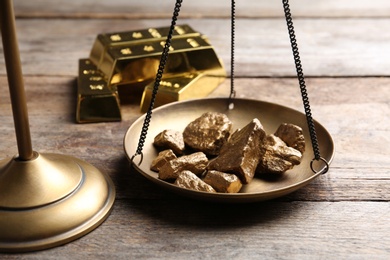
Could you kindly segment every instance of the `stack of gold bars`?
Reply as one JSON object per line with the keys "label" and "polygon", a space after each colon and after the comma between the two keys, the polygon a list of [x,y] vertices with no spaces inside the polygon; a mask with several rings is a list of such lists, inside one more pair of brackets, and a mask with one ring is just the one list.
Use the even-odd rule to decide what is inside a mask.
{"label": "stack of gold bars", "polygon": [[[160,62],[161,56],[169,30],[169,26],[164,28],[151,28],[137,31],[103,34],[98,35],[93,45],[89,59],[80,59],[79,65],[77,113],[76,120],[80,123],[116,121],[121,121],[120,101],[131,100],[140,102],[141,112],[146,112],[149,107],[155,79]],[[200,34],[187,25],[175,26],[168,59],[159,88],[154,107],[160,106],[171,102],[204,97],[210,94],[226,77],[226,73],[222,63],[205,35]]]}

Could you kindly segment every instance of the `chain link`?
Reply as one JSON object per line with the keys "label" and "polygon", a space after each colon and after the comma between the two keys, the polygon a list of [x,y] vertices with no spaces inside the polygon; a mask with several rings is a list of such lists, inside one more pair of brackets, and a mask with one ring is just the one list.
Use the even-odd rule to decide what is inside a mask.
{"label": "chain link", "polygon": [[[321,157],[319,147],[314,120],[313,120],[310,106],[309,99],[307,92],[305,80],[303,71],[299,52],[294,29],[291,13],[288,0],[282,0],[286,20],[293,56],[294,60],[301,93],[303,103],[310,136],[313,150],[314,154],[314,158],[313,160],[325,162],[326,166],[324,174],[328,169],[328,164],[325,159]],[[317,172],[313,169],[312,162],[310,166],[313,172]]]}
{"label": "chain link", "polygon": [[230,93],[228,102],[229,104],[229,109],[233,109],[234,107],[233,99],[235,98],[236,93],[234,88],[235,72],[235,0],[231,0],[231,74]]}
{"label": "chain link", "polygon": [[143,155],[142,151],[144,144],[146,140],[147,134],[149,127],[153,109],[156,97],[158,90],[163,74],[168,58],[169,51],[171,44],[172,37],[179,14],[182,2],[182,0],[177,0],[175,6],[174,10],[171,24],[163,50],[160,61],[159,67],[156,76],[152,93],[150,104],[147,112],[145,118],[142,128],[136,152],[132,157],[131,162],[137,155],[141,155],[141,159],[139,163],[140,164],[142,163]]}

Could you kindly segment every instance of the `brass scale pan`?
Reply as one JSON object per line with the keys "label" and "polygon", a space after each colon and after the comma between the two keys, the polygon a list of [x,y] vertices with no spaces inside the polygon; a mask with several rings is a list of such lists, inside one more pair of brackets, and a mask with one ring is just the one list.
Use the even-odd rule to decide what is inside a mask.
{"label": "brass scale pan", "polygon": [[[251,202],[271,199],[285,195],[305,186],[321,174],[326,166],[319,167],[314,174],[310,167],[310,163],[314,155],[310,148],[311,144],[308,127],[306,125],[306,118],[303,113],[281,105],[248,99],[234,99],[234,109],[228,109],[229,98],[206,98],[172,103],[159,107],[153,111],[153,115],[144,146],[142,163],[139,165],[140,156],[134,157],[133,167],[141,174],[149,180],[176,193],[194,198],[220,202]],[[241,128],[250,122],[253,118],[257,118],[261,121],[266,133],[273,133],[281,123],[288,122],[301,126],[306,140],[306,145],[308,149],[304,152],[301,164],[286,172],[278,179],[263,179],[255,177],[250,184],[244,185],[239,193],[209,193],[181,188],[158,178],[158,174],[150,170],[151,161],[159,154],[157,150],[153,145],[154,136],[166,129],[184,130],[186,125],[205,112],[216,112],[225,113],[232,122],[234,129]],[[129,159],[133,156],[137,148],[137,144],[145,116],[144,114],[134,122],[128,130],[124,138],[124,150]],[[322,148],[321,155],[329,164],[332,160],[334,155],[334,144],[332,138],[325,128],[319,123],[315,121],[319,146]]]}
{"label": "brass scale pan", "polygon": [[314,154],[309,148],[304,152],[301,164],[286,172],[278,179],[266,179],[256,178],[249,184],[243,186],[239,193],[208,193],[182,188],[159,179],[158,174],[150,170],[151,161],[156,157],[158,152],[153,145],[154,137],[163,130],[172,129],[183,131],[187,124],[206,112],[218,112],[226,114],[232,122],[235,130],[243,127],[254,118],[259,118],[267,134],[273,133],[281,123],[292,123],[302,127],[307,147],[312,146],[309,130],[307,126],[306,115],[292,109],[277,104],[247,99],[234,99],[234,109],[229,109],[230,98],[220,98],[210,99],[209,98],[170,103],[153,110],[153,117],[149,126],[143,149],[142,156],[133,156],[137,150],[138,140],[147,114],[143,115],[131,125],[124,137],[124,149],[127,156],[136,170],[149,180],[169,190],[188,197],[219,202],[250,202],[273,199],[290,193],[308,184],[325,171],[334,157],[334,144],[331,136],[324,127],[313,119],[316,129],[318,145],[322,149],[321,158],[328,163],[317,170],[312,169]]}

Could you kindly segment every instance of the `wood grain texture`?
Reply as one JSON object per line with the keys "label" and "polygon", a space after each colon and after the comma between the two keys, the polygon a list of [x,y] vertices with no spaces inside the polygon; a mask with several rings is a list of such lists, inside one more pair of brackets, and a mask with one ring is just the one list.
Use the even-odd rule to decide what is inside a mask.
{"label": "wood grain texture", "polygon": [[[304,19],[295,21],[296,32],[305,76],[390,76],[390,71],[390,19],[356,19],[340,20]],[[82,19],[74,20],[51,20],[39,19],[27,20],[23,19],[17,21],[19,45],[25,75],[42,75],[77,76],[78,59],[88,57],[97,34],[109,32],[137,30],[143,28],[167,26],[171,25],[169,19],[105,20],[86,20]],[[295,70],[285,22],[281,19],[246,19],[237,21],[236,27],[236,77],[270,77],[295,76]],[[189,24],[195,29],[208,36],[218,55],[223,61],[228,71],[230,70],[230,23],[228,19],[180,19],[178,24]],[[5,75],[4,57],[0,56],[0,74]]]}
{"label": "wood grain texture", "polygon": [[330,256],[343,256],[350,259],[386,259],[390,252],[389,244],[390,240],[387,231],[390,227],[388,220],[390,213],[389,203],[365,202],[270,202],[235,206],[192,202],[190,207],[187,201],[153,200],[117,200],[113,212],[104,224],[86,236],[72,243],[54,249],[21,255],[0,255],[4,259],[104,259],[108,258],[123,259],[244,259],[321,259]]}
{"label": "wood grain texture", "polygon": [[[229,205],[190,200],[167,191],[145,179],[130,167],[123,150],[123,138],[128,128],[140,115],[138,101],[122,104],[123,121],[113,123],[75,124],[76,94],[76,83],[78,59],[87,57],[97,33],[124,31],[169,25],[174,1],[157,1],[93,0],[68,1],[62,0],[40,0],[32,1],[14,0],[17,19],[17,28],[27,95],[33,146],[36,151],[69,154],[89,162],[110,176],[116,185],[117,195],[112,213],[101,226],[87,235],[69,244],[48,250],[24,254],[0,254],[1,259],[260,259],[390,259],[389,225],[390,213],[390,69],[390,1],[382,0],[365,1],[337,0],[290,0],[294,22],[314,118],[329,131],[335,143],[335,156],[328,173],[319,177],[303,188],[282,198],[260,203]],[[302,112],[303,108],[280,1],[258,0],[241,0],[237,1],[236,57],[236,77],[235,82],[237,97],[254,99],[280,104]],[[229,73],[230,68],[230,40],[229,1],[184,1],[178,23],[187,23],[208,36]],[[0,158],[10,158],[17,153],[3,54],[0,56]],[[214,97],[228,97],[230,84],[229,78],[209,96]]]}
{"label": "wood grain texture", "polygon": [[[157,6],[154,0],[137,1],[133,0],[113,0],[109,1],[99,0],[68,1],[64,0],[47,0],[31,1],[15,0],[16,16],[29,18],[34,17],[63,18],[130,18],[134,19],[147,17],[152,19],[158,17],[171,18],[175,1],[159,1]],[[328,17],[332,18],[359,17],[388,17],[390,10],[390,3],[385,0],[377,0],[369,1],[359,0],[355,1],[345,0],[290,0],[290,6],[295,17]],[[198,18],[211,17],[216,18],[229,17],[230,13],[230,1],[217,0],[215,1],[199,0],[197,1],[183,1],[180,16]],[[236,15],[241,18],[262,17],[283,17],[283,11],[281,1],[257,0],[240,0],[236,2]]]}

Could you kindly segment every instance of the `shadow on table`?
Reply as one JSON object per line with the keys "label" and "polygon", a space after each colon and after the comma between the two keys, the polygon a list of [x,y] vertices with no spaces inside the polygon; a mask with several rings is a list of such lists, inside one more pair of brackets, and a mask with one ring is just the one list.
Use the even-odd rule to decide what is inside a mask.
{"label": "shadow on table", "polygon": [[[233,203],[233,204],[209,202],[187,198],[165,190],[155,184],[150,182],[138,174],[128,166],[127,172],[123,172],[117,176],[115,180],[117,188],[117,200],[120,200],[121,207],[125,207],[129,214],[137,214],[136,218],[140,218],[154,222],[159,221],[171,224],[186,226],[195,226],[201,228],[213,228],[242,227],[249,226],[261,223],[276,221],[281,218],[286,218],[298,212],[300,208],[299,203],[286,201],[286,198],[268,201],[251,203]],[[126,157],[123,161],[125,164]]]}

